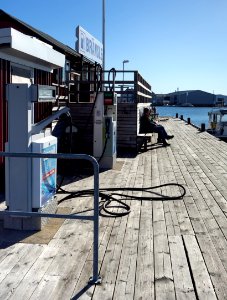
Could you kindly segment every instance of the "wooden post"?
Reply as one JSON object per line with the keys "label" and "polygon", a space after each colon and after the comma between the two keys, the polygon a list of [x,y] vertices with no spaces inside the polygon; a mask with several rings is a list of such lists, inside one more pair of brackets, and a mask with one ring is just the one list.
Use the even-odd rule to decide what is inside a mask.
{"label": "wooden post", "polygon": [[138,71],[135,71],[134,74],[134,92],[135,98],[134,102],[135,101],[134,103],[140,103],[140,96],[138,94]]}
{"label": "wooden post", "polygon": [[205,123],[201,123],[201,132],[204,132],[205,130]]}

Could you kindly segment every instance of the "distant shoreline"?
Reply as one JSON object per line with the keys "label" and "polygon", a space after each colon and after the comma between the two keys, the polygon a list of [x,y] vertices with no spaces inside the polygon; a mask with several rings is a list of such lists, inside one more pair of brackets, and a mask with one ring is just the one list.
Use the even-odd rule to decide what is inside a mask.
{"label": "distant shoreline", "polygon": [[[220,106],[206,105],[196,105],[190,106],[174,105],[164,105],[156,104],[152,106],[159,107],[179,107],[179,108],[183,107],[181,108],[186,107],[188,108],[193,107],[191,108],[196,107],[207,107],[216,108],[220,107]],[[227,107],[227,106],[221,106],[222,107]]]}

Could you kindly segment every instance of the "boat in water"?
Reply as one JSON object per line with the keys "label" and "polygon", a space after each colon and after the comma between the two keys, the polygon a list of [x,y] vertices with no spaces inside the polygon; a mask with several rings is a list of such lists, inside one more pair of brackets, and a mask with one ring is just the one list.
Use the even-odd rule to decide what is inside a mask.
{"label": "boat in water", "polygon": [[183,103],[179,106],[184,107],[194,107],[194,105],[190,103]]}
{"label": "boat in water", "polygon": [[217,109],[214,109],[209,112],[208,111],[209,120],[207,132],[222,140],[223,140],[227,141],[227,108],[221,108]]}

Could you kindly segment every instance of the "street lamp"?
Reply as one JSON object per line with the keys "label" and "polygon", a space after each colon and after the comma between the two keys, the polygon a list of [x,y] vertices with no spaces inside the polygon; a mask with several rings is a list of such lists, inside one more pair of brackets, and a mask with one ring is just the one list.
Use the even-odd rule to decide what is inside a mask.
{"label": "street lamp", "polygon": [[124,60],[123,63],[123,85],[124,83],[124,65],[125,63],[129,63],[129,60]]}

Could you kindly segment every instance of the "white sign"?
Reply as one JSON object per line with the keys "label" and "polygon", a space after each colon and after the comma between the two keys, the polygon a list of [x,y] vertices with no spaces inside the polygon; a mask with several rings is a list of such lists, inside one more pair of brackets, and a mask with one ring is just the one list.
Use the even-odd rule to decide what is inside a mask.
{"label": "white sign", "polygon": [[79,25],[76,29],[76,36],[78,39],[76,45],[76,49],[79,53],[92,60],[102,65],[103,63],[103,47],[102,43],[101,43],[85,30],[80,26]]}

